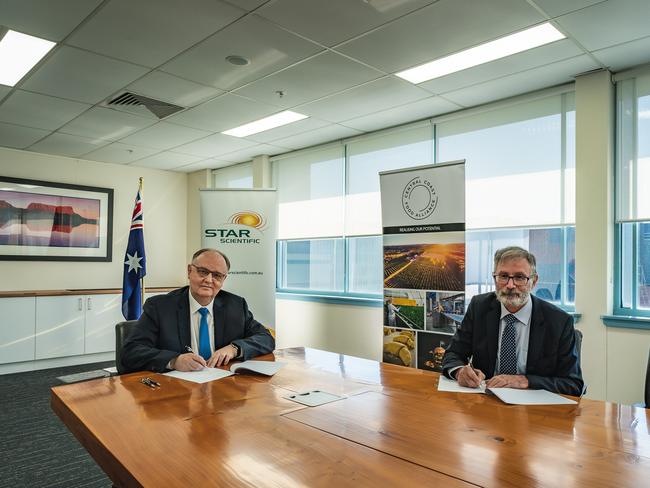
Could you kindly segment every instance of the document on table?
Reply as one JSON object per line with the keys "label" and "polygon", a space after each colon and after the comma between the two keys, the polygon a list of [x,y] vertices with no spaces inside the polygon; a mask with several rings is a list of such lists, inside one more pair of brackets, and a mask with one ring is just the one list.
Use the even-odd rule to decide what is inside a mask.
{"label": "document on table", "polygon": [[197,383],[203,383],[224,378],[233,375],[233,373],[229,371],[216,368],[203,368],[202,370],[186,372],[178,371],[175,370],[165,373],[166,376],[172,377]]}
{"label": "document on table", "polygon": [[488,390],[505,403],[519,405],[550,405],[577,404],[577,402],[546,390],[514,389],[516,388],[489,388]]}
{"label": "document on table", "polygon": [[452,392],[461,393],[480,393],[484,394],[486,389],[485,382],[481,382],[480,386],[476,388],[464,387],[459,385],[457,381],[449,379],[441,374],[439,378],[438,391]]}

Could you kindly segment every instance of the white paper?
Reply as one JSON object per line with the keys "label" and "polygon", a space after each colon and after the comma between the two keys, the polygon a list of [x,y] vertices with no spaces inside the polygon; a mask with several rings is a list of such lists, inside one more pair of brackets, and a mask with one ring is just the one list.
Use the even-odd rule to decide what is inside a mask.
{"label": "white paper", "polygon": [[203,368],[202,370],[186,372],[178,371],[171,371],[163,374],[168,376],[197,383],[203,383],[220,379],[233,375],[233,373],[229,371],[216,368]]}
{"label": "white paper", "polygon": [[298,393],[285,396],[283,398],[308,406],[317,406],[342,399],[346,397],[325,392],[317,390],[314,390],[303,393]]}
{"label": "white paper", "polygon": [[520,405],[549,405],[576,404],[577,402],[546,390],[514,389],[516,388],[489,388],[489,391],[494,394],[505,403]]}
{"label": "white paper", "polygon": [[240,369],[242,369],[241,373],[248,371],[254,372],[269,376],[273,375],[283,367],[286,363],[281,362],[248,360],[241,363],[233,364],[230,369],[234,374]]}
{"label": "white paper", "polygon": [[486,389],[485,382],[481,382],[480,386],[476,388],[465,387],[461,386],[454,380],[449,379],[441,374],[439,378],[438,391],[452,392],[461,393],[477,393],[484,394]]}
{"label": "white paper", "polygon": [[109,373],[113,374],[117,374],[117,368],[115,367],[106,367],[108,368],[103,368],[103,370]]}

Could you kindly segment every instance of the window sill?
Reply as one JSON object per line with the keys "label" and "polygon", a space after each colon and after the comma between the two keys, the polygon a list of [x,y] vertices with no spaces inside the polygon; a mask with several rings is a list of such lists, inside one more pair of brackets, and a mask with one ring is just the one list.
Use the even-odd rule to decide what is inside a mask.
{"label": "window sill", "polygon": [[650,317],[629,316],[619,315],[602,315],[601,318],[607,327],[639,329],[646,330],[650,330]]}
{"label": "window sill", "polygon": [[276,293],[276,299],[293,300],[313,302],[332,304],[353,305],[372,307],[383,307],[383,300],[380,298],[343,296],[335,295],[286,292],[278,290]]}

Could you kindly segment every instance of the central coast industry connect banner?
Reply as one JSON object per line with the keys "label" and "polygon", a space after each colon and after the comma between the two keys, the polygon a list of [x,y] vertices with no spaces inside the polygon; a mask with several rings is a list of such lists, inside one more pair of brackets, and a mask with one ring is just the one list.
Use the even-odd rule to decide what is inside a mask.
{"label": "central coast industry connect banner", "polygon": [[383,236],[384,294],[383,361],[426,370],[440,371],[445,350],[463,317],[465,305],[465,161],[458,161],[380,173]]}
{"label": "central coast industry connect banner", "polygon": [[201,190],[201,230],[203,247],[215,248],[227,255],[231,263],[231,267],[223,289],[245,298],[256,319],[265,326],[275,328],[275,264],[276,252],[275,248],[276,236],[276,191],[271,189],[215,189],[213,190]]}

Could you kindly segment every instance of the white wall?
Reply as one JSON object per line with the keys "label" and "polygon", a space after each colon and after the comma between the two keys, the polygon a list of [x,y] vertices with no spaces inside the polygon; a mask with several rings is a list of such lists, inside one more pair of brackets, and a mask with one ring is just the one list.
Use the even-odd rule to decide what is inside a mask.
{"label": "white wall", "polygon": [[187,251],[186,226],[188,199],[187,181],[188,177],[184,174],[46,155],[24,151],[0,148],[0,176],[22,178],[109,188],[114,188],[113,233],[112,262],[1,261],[0,262],[0,291],[19,290],[43,290],[105,288],[122,288],[123,261],[139,176],[144,177],[144,209],[145,241],[148,273],[145,279],[145,286],[177,286],[185,283],[185,260]]}

